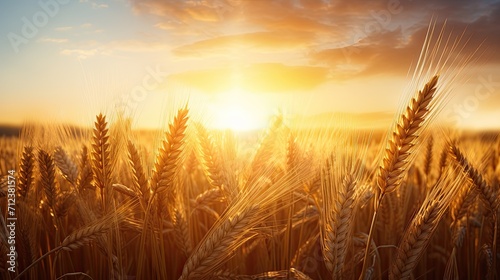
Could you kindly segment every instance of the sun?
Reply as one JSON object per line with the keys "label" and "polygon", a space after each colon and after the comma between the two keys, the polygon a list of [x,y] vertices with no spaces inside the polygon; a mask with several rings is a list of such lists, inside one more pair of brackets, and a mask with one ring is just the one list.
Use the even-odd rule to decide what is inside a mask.
{"label": "sun", "polygon": [[218,96],[218,97],[213,107],[214,111],[213,114],[212,127],[216,129],[229,129],[235,131],[247,131],[260,129],[266,126],[267,122],[267,113],[262,100],[253,95],[238,89],[234,89]]}

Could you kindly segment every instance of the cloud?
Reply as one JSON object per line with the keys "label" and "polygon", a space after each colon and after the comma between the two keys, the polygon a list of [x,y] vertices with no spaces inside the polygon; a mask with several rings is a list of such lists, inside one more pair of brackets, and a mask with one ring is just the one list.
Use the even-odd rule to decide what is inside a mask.
{"label": "cloud", "polygon": [[180,1],[174,0],[134,0],[132,5],[138,14],[154,17],[157,22],[155,27],[168,33],[172,42],[179,46],[171,50],[177,57],[202,59],[216,55],[229,56],[233,53],[269,53],[268,57],[253,62],[257,63],[278,62],[287,63],[272,56],[272,53],[285,51],[293,54],[286,57],[289,59],[329,68],[331,77],[341,79],[357,76],[383,74],[404,76],[416,62],[424,41],[428,26],[432,18],[437,22],[437,30],[446,21],[446,35],[451,33],[458,37],[466,30],[460,46],[451,56],[458,59],[475,52],[481,44],[480,53],[485,52],[475,63],[500,64],[500,52],[496,51],[500,43],[500,28],[500,1],[485,1],[473,2],[466,0],[422,0],[418,1],[402,0],[351,1],[311,0],[281,1],[203,0]]}
{"label": "cloud", "polygon": [[226,54],[231,51],[250,50],[276,50],[291,49],[303,46],[306,44],[311,42],[313,38],[309,33],[303,33],[297,32],[293,33],[281,32],[258,32],[254,33],[250,33],[234,35],[222,36],[211,39],[203,40],[199,41],[173,49],[173,53],[179,56],[204,56],[212,54]]}
{"label": "cloud", "polygon": [[[415,67],[429,28],[422,27],[414,30],[410,34],[406,34],[400,29],[370,35],[354,44],[335,48],[323,49],[310,54],[312,63],[318,65],[328,65],[335,72],[334,76],[344,79],[348,77],[385,74],[405,75],[411,67]],[[500,64],[500,53],[495,51],[500,44],[500,38],[491,34],[500,34],[500,4],[490,13],[482,16],[469,23],[453,20],[447,21],[444,27],[444,36],[441,41],[440,52],[449,57],[448,67],[463,67],[463,61],[470,59],[473,53],[472,64]],[[438,24],[432,38],[432,47],[436,47],[439,34],[442,25]],[[455,40],[459,40],[458,44],[454,47]]]}
{"label": "cloud", "polygon": [[235,87],[240,87],[244,90],[259,93],[265,93],[272,92],[277,93],[312,89],[328,80],[328,70],[322,67],[300,66],[291,66],[275,63],[265,63],[261,64],[254,64],[246,67],[234,68],[223,68],[203,70],[196,70],[170,75],[169,80],[190,86],[207,93],[220,93],[230,90]]}
{"label": "cloud", "polygon": [[362,75],[388,74],[406,74],[411,64],[417,60],[424,40],[426,30],[423,29],[411,35],[406,42],[401,30],[397,30],[380,34],[372,37],[368,37],[356,44],[338,48],[324,49],[310,54],[311,61],[312,63],[331,67],[335,77],[342,79]]}
{"label": "cloud", "polygon": [[38,42],[51,43],[67,43],[68,41],[68,39],[62,38],[42,38],[38,40]]}
{"label": "cloud", "polygon": [[156,41],[152,41],[130,40],[115,40],[108,43],[103,46],[104,50],[105,49],[116,51],[137,52],[143,52],[160,51],[169,49],[170,47],[168,44]]}
{"label": "cloud", "polygon": [[71,26],[66,26],[62,27],[59,27],[55,28],[55,31],[62,32],[71,30],[74,28]]}
{"label": "cloud", "polygon": [[233,5],[240,1],[217,0],[208,0],[204,1],[194,0],[185,0],[181,1],[175,0],[166,0],[162,1],[152,0],[141,1],[137,0],[133,1],[135,12],[142,13],[148,14],[149,13],[156,15],[173,17],[181,21],[189,21],[210,22],[219,21],[224,18],[224,14],[233,9]]}
{"label": "cloud", "polygon": [[107,8],[110,6],[107,4],[100,4],[93,2],[92,1],[91,5],[93,9],[102,9]]}
{"label": "cloud", "polygon": [[80,59],[85,59],[92,56],[96,55],[98,51],[97,49],[65,49],[61,51],[61,54],[66,55],[73,55]]}
{"label": "cloud", "polygon": [[159,42],[144,41],[136,40],[116,40],[103,44],[99,44],[95,41],[91,41],[83,42],[78,43],[78,47],[73,48],[69,48],[65,49],[60,52],[61,54],[71,56],[75,56],[80,59],[86,59],[93,56],[100,55],[111,55],[115,54],[119,52],[145,52],[162,51],[167,49],[170,47],[167,44]]}

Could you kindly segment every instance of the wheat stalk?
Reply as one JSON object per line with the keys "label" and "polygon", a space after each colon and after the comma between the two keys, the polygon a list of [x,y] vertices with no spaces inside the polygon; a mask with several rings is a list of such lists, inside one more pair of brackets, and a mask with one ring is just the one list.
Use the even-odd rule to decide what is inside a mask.
{"label": "wheat stalk", "polygon": [[292,259],[291,264],[294,268],[295,267],[301,268],[305,266],[305,260],[308,255],[313,248],[318,244],[319,237],[319,233],[315,234],[317,235],[312,236],[303,243],[297,250],[293,258]]}
{"label": "wheat stalk", "polygon": [[69,251],[75,250],[96,239],[100,236],[108,231],[117,223],[121,222],[124,218],[125,210],[131,205],[125,205],[115,211],[115,213],[104,216],[90,224],[73,232],[64,239],[60,244],[60,245],[49,251],[44,254],[32,263],[16,276],[13,280],[16,280],[26,273],[33,267],[48,256],[54,253],[56,253],[62,250]]}

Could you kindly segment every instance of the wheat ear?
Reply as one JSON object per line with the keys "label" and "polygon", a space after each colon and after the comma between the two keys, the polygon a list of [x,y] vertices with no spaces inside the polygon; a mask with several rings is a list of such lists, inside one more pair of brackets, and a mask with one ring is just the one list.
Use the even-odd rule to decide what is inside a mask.
{"label": "wheat ear", "polygon": [[266,167],[275,150],[275,145],[276,139],[280,130],[283,126],[283,116],[279,115],[273,119],[271,124],[265,135],[264,135],[258,148],[252,161],[249,179],[253,180],[260,170]]}
{"label": "wheat ear", "polygon": [[[425,251],[433,234],[435,231],[441,218],[450,204],[458,189],[463,183],[463,177],[457,177],[452,181],[442,178],[432,190],[426,198],[417,214],[406,231],[398,248],[397,256],[390,270],[389,279],[410,279],[412,272],[418,264],[418,261]],[[451,173],[444,177],[452,177]]]}
{"label": "wheat ear", "polygon": [[77,181],[78,175],[78,167],[62,148],[63,147],[57,147],[54,153],[54,156],[55,162],[57,166],[61,172],[64,178],[74,186],[75,186]]}
{"label": "wheat ear", "polygon": [[185,264],[183,270],[182,274],[179,280],[184,280],[193,278],[206,276],[222,262],[227,253],[243,235],[247,233],[249,229],[248,226],[255,216],[259,209],[259,205],[255,205],[249,207],[238,213],[228,218],[206,236],[193,252]]}
{"label": "wheat ear", "polygon": [[457,164],[461,167],[462,171],[475,186],[480,192],[483,198],[486,202],[489,208],[494,212],[498,206],[497,195],[494,189],[489,186],[483,178],[479,171],[470,164],[467,159],[456,145],[450,144],[449,148],[450,154]]}
{"label": "wheat ear", "polygon": [[187,127],[188,115],[188,109],[187,108],[180,109],[174,119],[173,123],[169,124],[169,130],[166,134],[166,136],[162,143],[162,145],[158,152],[155,163],[151,179],[151,187],[154,193],[161,193],[172,186],[172,180],[176,170],[177,164],[184,142],[184,133]]}
{"label": "wheat ear", "polygon": [[433,150],[434,138],[431,136],[428,140],[427,146],[426,149],[424,167],[424,173],[426,174],[427,178],[429,178],[431,170],[433,158]]}
{"label": "wheat ear", "polygon": [[432,107],[432,101],[437,87],[438,76],[434,76],[424,87],[423,90],[419,91],[417,96],[411,100],[405,111],[400,117],[391,138],[388,143],[384,157],[377,176],[377,184],[381,191],[381,195],[392,192],[398,187],[406,172],[407,168],[410,163],[407,159],[411,154],[414,149],[414,143],[419,135],[422,126],[428,114]]}
{"label": "wheat ear", "polygon": [[121,222],[124,218],[125,210],[130,205],[124,205],[114,213],[103,217],[84,227],[75,231],[69,235],[62,241],[60,245],[53,249],[49,251],[34,261],[14,278],[13,280],[17,280],[34,266],[48,256],[54,253],[56,253],[62,250],[71,251],[77,249],[90,242],[94,240],[112,228],[115,224],[115,222]]}
{"label": "wheat ear", "polygon": [[59,247],[64,250],[69,251],[75,250],[94,240],[101,235],[105,233],[115,225],[115,221],[119,221],[123,219],[124,216],[117,213],[117,215],[109,215],[102,218],[84,227],[73,232],[66,237],[61,243]]}
{"label": "wheat ear", "polygon": [[110,187],[111,179],[111,166],[109,136],[106,119],[107,118],[100,113],[96,118],[95,127],[93,131],[92,158],[91,164],[92,168],[94,184],[100,189],[103,214],[106,210],[105,191]]}
{"label": "wheat ear", "polygon": [[[433,100],[437,87],[438,76],[436,74],[418,93],[416,97],[412,98],[404,113],[400,116],[392,135],[388,142],[382,162],[379,167],[376,182],[378,186],[379,192],[374,205],[375,210],[370,227],[368,239],[371,240],[375,223],[377,218],[378,209],[385,195],[396,190],[407,173],[411,161],[408,160],[415,148],[415,142],[427,117],[433,106]],[[368,248],[369,241],[366,248],[362,271],[359,278],[360,280],[364,278],[367,267]]]}
{"label": "wheat ear", "polygon": [[174,220],[174,226],[175,242],[179,249],[188,257],[189,257],[192,251],[192,243],[189,230],[188,223],[185,216],[184,211],[183,211],[175,207],[173,216]]}
{"label": "wheat ear", "polygon": [[85,144],[82,148],[81,157],[79,164],[79,175],[77,181],[78,190],[82,190],[89,186],[91,186],[92,178],[93,176],[91,167],[89,163],[88,150]]}
{"label": "wheat ear", "polygon": [[225,198],[224,191],[220,188],[212,188],[198,195],[195,199],[191,199],[191,207],[195,209],[199,208],[203,206],[213,204],[213,203],[225,200]]}
{"label": "wheat ear", "polygon": [[199,125],[197,127],[198,136],[203,162],[204,169],[207,176],[211,185],[217,188],[222,188],[227,187],[226,181],[223,175],[223,171],[221,168],[222,164],[221,164],[214,144],[209,134],[203,126]]}
{"label": "wheat ear", "polygon": [[481,254],[484,258],[486,263],[487,271],[487,273],[485,279],[491,280],[494,279],[495,272],[494,269],[494,255],[491,244],[484,244],[481,249]]}
{"label": "wheat ear", "polygon": [[298,149],[297,140],[294,134],[290,132],[288,139],[287,144],[286,163],[288,172],[289,171],[293,170],[293,169],[296,165],[298,158]]}
{"label": "wheat ear", "polygon": [[34,180],[33,173],[35,157],[33,151],[33,147],[29,146],[25,146],[23,150],[21,159],[19,177],[18,192],[21,197],[25,198],[28,194],[32,184]]}
{"label": "wheat ear", "polygon": [[129,139],[128,143],[129,163],[132,169],[133,179],[133,185],[135,190],[142,194],[143,197],[147,202],[149,194],[149,190],[147,181],[140,155],[137,149],[133,143]]}
{"label": "wheat ear", "polygon": [[356,182],[352,175],[346,175],[343,180],[340,187],[337,189],[336,200],[327,207],[325,207],[326,215],[323,251],[323,255],[325,259],[325,264],[327,268],[332,274],[334,279],[341,278],[348,247],[348,243],[352,226],[355,201],[356,187]]}
{"label": "wheat ear", "polygon": [[47,199],[47,204],[52,211],[56,204],[58,194],[59,194],[55,179],[55,166],[54,162],[53,157],[44,150],[40,150],[38,159],[40,172],[41,183],[43,187],[46,199]]}

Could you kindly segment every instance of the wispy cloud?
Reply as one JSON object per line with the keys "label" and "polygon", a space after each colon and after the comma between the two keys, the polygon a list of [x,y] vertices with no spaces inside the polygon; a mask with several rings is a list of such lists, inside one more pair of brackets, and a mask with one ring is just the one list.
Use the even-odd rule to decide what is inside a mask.
{"label": "wispy cloud", "polygon": [[54,29],[55,31],[62,32],[69,31],[73,29],[73,27],[71,26],[64,26],[62,27],[58,27]]}
{"label": "wispy cloud", "polygon": [[216,54],[226,54],[229,52],[249,50],[268,50],[266,51],[277,50],[282,51],[286,49],[291,49],[304,46],[313,41],[313,34],[302,32],[296,32],[292,33],[288,32],[257,32],[234,35],[222,36],[211,39],[204,40],[181,46],[177,48],[173,49],[173,53],[180,56],[192,56],[201,57]]}
{"label": "wispy cloud", "polygon": [[59,43],[57,44],[63,43],[67,43],[68,41],[68,39],[62,38],[42,38],[38,40],[38,42],[49,43]]}
{"label": "wispy cloud", "polygon": [[98,50],[96,49],[65,49],[61,51],[61,54],[66,55],[71,55],[75,56],[80,59],[85,59],[92,56],[96,55],[97,52],[98,54]]}
{"label": "wispy cloud", "polygon": [[93,2],[91,4],[93,9],[102,9],[107,8],[110,6],[107,4],[100,4]]}
{"label": "wispy cloud", "polygon": [[105,44],[99,43],[95,41],[91,41],[81,42],[77,44],[73,44],[75,48],[66,48],[60,52],[62,55],[73,56],[79,59],[86,59],[94,56],[103,55],[108,56],[116,54],[120,52],[142,52],[142,53],[158,51],[164,51],[170,48],[167,44],[155,41],[156,42],[149,42],[138,40],[114,40],[110,42]]}

